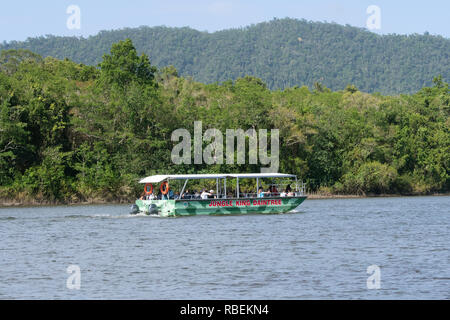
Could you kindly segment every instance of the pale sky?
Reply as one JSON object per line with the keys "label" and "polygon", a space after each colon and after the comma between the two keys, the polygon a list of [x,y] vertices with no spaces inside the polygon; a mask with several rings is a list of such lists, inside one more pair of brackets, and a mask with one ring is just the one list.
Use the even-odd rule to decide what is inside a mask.
{"label": "pale sky", "polygon": [[[426,1],[410,0],[318,0],[314,1],[294,0],[169,0],[157,1],[131,0],[127,1],[107,0],[51,0],[29,1],[20,0],[10,1],[2,0],[0,7],[0,41],[23,40],[27,38],[45,35],[84,36],[94,35],[103,30],[117,29],[126,27],[151,26],[191,27],[198,30],[211,32],[224,29],[242,27],[260,22],[286,17],[318,21],[334,22],[364,28],[370,15],[366,11],[371,4],[380,7],[381,29],[373,31],[382,34],[395,33],[400,34],[423,33],[427,31],[432,34],[450,37],[450,0],[430,0]],[[71,30],[67,28],[67,21],[70,15],[66,11],[71,4],[80,7],[80,29]]]}

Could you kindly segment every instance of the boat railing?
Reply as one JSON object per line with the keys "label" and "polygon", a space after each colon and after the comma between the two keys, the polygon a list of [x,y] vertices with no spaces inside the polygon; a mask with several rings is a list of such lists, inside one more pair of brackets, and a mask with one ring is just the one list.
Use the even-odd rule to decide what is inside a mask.
{"label": "boat railing", "polygon": [[[208,199],[236,199],[255,198],[259,198],[257,193],[240,193],[239,197],[237,197],[235,193],[233,194],[229,193],[226,197],[224,194],[220,194],[219,196],[215,195],[208,197]],[[276,197],[292,197],[303,196],[303,192],[297,192],[287,193],[283,192],[279,193],[277,192],[273,192],[271,193],[266,193],[264,194],[264,198]],[[202,200],[202,198],[198,195],[184,195],[186,196],[179,198],[174,199],[176,200]]]}

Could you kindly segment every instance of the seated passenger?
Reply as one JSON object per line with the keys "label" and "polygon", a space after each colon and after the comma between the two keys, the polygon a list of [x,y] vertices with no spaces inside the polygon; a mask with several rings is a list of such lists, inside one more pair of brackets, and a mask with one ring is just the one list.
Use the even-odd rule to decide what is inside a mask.
{"label": "seated passenger", "polygon": [[202,199],[208,199],[209,196],[211,196],[213,195],[205,190],[207,189],[202,189],[201,198]]}
{"label": "seated passenger", "polygon": [[270,191],[273,195],[274,196],[278,196],[279,194],[279,193],[275,185],[272,185],[270,189]]}
{"label": "seated passenger", "polygon": [[262,187],[260,187],[258,191],[258,197],[261,198],[262,198],[266,195],[270,195],[270,194],[269,190],[268,192],[264,192]]}
{"label": "seated passenger", "polygon": [[285,190],[286,195],[289,197],[291,197],[295,195],[291,188],[290,184],[288,185],[287,186]]}
{"label": "seated passenger", "polygon": [[191,199],[192,195],[191,195],[189,190],[188,189],[181,195],[181,199]]}

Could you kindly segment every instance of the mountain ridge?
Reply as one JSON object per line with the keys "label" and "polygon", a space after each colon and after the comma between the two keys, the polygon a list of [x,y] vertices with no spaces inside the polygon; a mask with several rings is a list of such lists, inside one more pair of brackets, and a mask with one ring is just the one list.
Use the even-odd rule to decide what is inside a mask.
{"label": "mountain ridge", "polygon": [[79,63],[97,65],[113,43],[130,37],[138,51],[148,54],[153,64],[159,67],[173,65],[181,76],[191,76],[197,81],[206,83],[221,82],[249,75],[259,77],[272,89],[283,89],[288,87],[305,85],[312,88],[317,81],[334,90],[340,90],[351,84],[366,92],[379,92],[385,94],[411,93],[431,84],[434,77],[441,75],[446,82],[450,77],[450,62],[448,52],[450,52],[450,39],[440,36],[425,34],[400,35],[394,34],[380,35],[361,28],[334,23],[318,22],[285,18],[254,24],[244,27],[228,29],[211,32],[195,30],[189,27],[176,28],[163,26],[153,27],[124,28],[118,30],[102,31],[86,38],[53,36],[30,38],[22,42],[14,41],[0,44],[0,49],[28,49],[45,57],[50,56],[61,59],[68,58]]}

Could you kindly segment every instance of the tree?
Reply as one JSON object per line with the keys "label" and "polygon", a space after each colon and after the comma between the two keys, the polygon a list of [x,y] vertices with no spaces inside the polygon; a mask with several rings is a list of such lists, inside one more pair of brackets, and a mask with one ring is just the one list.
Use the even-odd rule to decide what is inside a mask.
{"label": "tree", "polygon": [[142,85],[156,85],[154,80],[157,69],[151,65],[147,55],[143,54],[139,57],[135,48],[131,40],[129,39],[124,40],[112,45],[110,54],[105,54],[103,57],[103,61],[98,65],[101,69],[101,81],[110,85],[114,85],[120,88],[125,88],[135,81]]}
{"label": "tree", "polygon": [[32,62],[39,63],[43,61],[41,56],[28,50],[23,50],[21,49],[17,50],[12,49],[8,50],[4,50],[0,52],[0,71],[2,71],[9,75],[11,75],[16,72],[20,64],[26,62]]}

